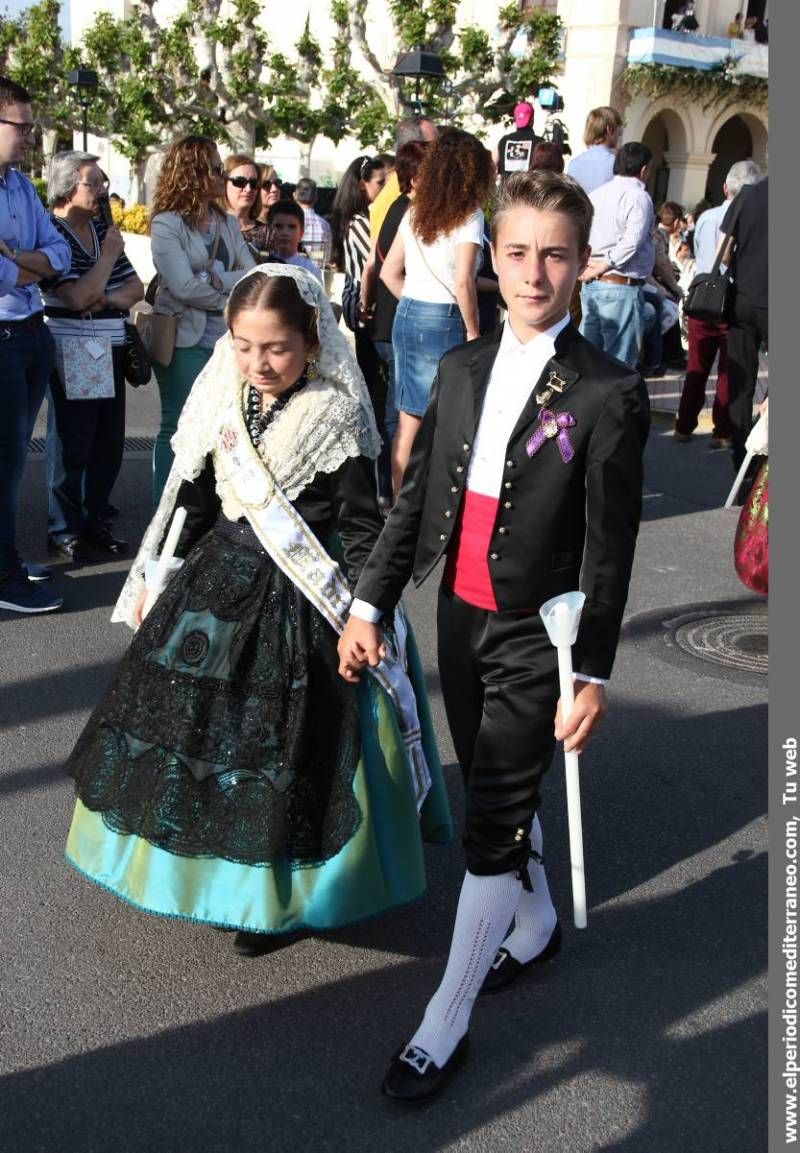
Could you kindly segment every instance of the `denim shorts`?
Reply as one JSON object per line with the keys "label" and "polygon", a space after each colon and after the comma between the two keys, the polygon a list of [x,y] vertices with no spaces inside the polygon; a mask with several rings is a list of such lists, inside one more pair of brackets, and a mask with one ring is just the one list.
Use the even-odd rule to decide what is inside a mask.
{"label": "denim shorts", "polygon": [[427,303],[404,297],[398,303],[392,333],[392,340],[395,356],[397,409],[420,418],[424,414],[440,359],[448,350],[465,341],[465,330],[457,304]]}

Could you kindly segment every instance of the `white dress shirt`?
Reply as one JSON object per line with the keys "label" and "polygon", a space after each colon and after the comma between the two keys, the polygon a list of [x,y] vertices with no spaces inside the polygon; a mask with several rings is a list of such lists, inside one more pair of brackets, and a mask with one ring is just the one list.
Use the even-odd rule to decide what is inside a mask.
{"label": "white dress shirt", "polygon": [[567,313],[561,320],[526,343],[520,341],[507,321],[504,326],[499,348],[485,393],[467,475],[467,489],[494,498],[500,496],[507,445],[522,412],[547,363],[554,356],[556,335],[569,323],[570,317]]}
{"label": "white dress shirt", "polygon": [[[558,322],[526,343],[520,342],[507,320],[504,326],[499,348],[486,390],[474,441],[467,477],[467,489],[497,499],[500,495],[508,442],[523,410],[547,363],[554,356],[556,337],[570,322],[570,314],[565,314]],[[377,624],[383,615],[380,609],[356,597],[350,607],[350,615]],[[592,683],[606,684],[608,680],[577,673],[574,678]]]}

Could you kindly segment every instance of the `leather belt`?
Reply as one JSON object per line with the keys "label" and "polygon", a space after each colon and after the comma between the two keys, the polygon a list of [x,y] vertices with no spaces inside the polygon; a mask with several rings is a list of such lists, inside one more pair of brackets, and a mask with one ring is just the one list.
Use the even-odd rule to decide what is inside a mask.
{"label": "leather belt", "polygon": [[645,282],[645,278],[632,277],[610,272],[601,275],[598,279],[621,285],[632,286],[642,286]]}

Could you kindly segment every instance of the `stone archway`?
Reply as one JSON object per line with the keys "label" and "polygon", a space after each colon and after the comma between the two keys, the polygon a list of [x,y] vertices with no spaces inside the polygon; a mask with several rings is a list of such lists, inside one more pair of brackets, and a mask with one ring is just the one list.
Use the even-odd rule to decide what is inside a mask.
{"label": "stone archway", "polygon": [[670,109],[661,109],[649,120],[641,136],[642,142],[648,146],[653,154],[651,174],[648,183],[648,189],[657,207],[669,198],[670,163],[676,159],[687,155],[688,149],[686,128],[677,113]]}
{"label": "stone archway", "polygon": [[725,177],[732,164],[745,159],[752,159],[765,169],[767,152],[767,130],[762,121],[751,113],[737,112],[719,118],[711,128],[709,135],[710,143],[707,150],[715,155],[709,170],[705,194],[706,199],[713,205],[721,203],[723,198],[723,185]]}

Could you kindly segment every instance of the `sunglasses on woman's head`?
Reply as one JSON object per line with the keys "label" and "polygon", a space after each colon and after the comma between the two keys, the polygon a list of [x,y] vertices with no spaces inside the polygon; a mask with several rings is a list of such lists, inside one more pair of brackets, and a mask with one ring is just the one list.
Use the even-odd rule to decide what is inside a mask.
{"label": "sunglasses on woman's head", "polygon": [[247,187],[254,191],[258,188],[259,184],[258,180],[255,178],[248,178],[241,176],[232,177],[228,175],[226,178],[228,182],[232,184],[238,189],[242,190]]}

